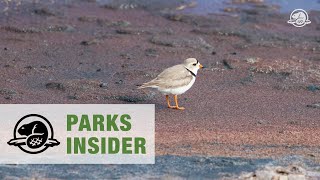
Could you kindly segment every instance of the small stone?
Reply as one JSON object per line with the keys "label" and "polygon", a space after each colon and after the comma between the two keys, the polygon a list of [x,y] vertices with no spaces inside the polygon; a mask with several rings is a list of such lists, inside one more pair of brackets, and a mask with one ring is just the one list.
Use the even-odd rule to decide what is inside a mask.
{"label": "small stone", "polygon": [[232,67],[231,65],[227,60],[223,60],[222,62],[224,66],[228,69],[234,69],[233,65]]}
{"label": "small stone", "polygon": [[120,81],[116,81],[115,84],[123,84],[124,83],[123,80],[118,80]]}
{"label": "small stone", "polygon": [[313,154],[306,154],[310,157],[315,157],[315,155]]}
{"label": "small stone", "polygon": [[126,28],[128,29],[121,28],[123,29],[118,29],[117,28],[116,33],[121,34],[137,35],[139,35],[144,32],[142,31],[131,29]]}
{"label": "small stone", "polygon": [[115,21],[117,22],[112,22],[112,25],[117,26],[127,27],[128,26],[132,24],[128,21]]}
{"label": "small stone", "polygon": [[183,17],[184,18],[185,17],[181,14],[169,14],[165,16],[167,17],[166,18],[172,21],[181,21]]}
{"label": "small stone", "polygon": [[307,85],[307,90],[314,92],[318,90],[320,90],[320,87],[315,85],[309,85],[308,87]]}
{"label": "small stone", "polygon": [[150,49],[146,49],[145,52],[146,56],[156,57],[160,56],[157,54],[157,50],[149,48]]}
{"label": "small stone", "polygon": [[11,96],[5,96],[7,97],[3,97],[8,100],[12,100],[14,98]]}
{"label": "small stone", "polygon": [[35,9],[33,12],[38,15],[45,16],[55,16],[55,15],[52,11],[47,8],[44,7],[44,8]]}
{"label": "small stone", "polygon": [[47,69],[52,68],[52,66],[41,65],[40,68]]}
{"label": "small stone", "polygon": [[99,87],[100,86],[102,88],[107,88],[108,86],[108,84],[106,83],[100,83]]}
{"label": "small stone", "polygon": [[14,96],[18,93],[15,91],[10,89],[4,88],[2,89],[0,89],[0,95],[4,95],[4,98],[8,100],[9,100],[13,99],[13,95]]}
{"label": "small stone", "polygon": [[259,58],[251,57],[249,58],[247,58],[246,61],[247,63],[252,64],[259,62]]}
{"label": "small stone", "polygon": [[98,40],[96,39],[91,40],[87,41],[83,41],[79,44],[87,46],[90,45],[97,44],[98,42]]}
{"label": "small stone", "polygon": [[74,32],[75,30],[75,28],[74,27],[70,25],[66,25],[66,29],[63,31],[68,32]]}
{"label": "small stone", "polygon": [[53,82],[49,82],[51,83],[48,83],[45,85],[47,89],[54,89],[64,91],[65,89],[64,85],[61,83]]}
{"label": "small stone", "polygon": [[25,66],[24,68],[32,70],[30,69],[34,69],[34,66],[33,68],[30,64],[29,66]]}
{"label": "small stone", "polygon": [[67,98],[71,100],[78,100],[78,97],[75,95],[68,95]]}
{"label": "small stone", "polygon": [[320,109],[320,101],[319,103],[315,103],[313,104],[307,105],[307,107]]}

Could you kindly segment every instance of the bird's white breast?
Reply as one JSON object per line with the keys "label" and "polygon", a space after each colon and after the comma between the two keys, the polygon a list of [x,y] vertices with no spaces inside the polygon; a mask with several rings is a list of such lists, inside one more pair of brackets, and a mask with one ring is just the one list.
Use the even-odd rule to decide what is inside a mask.
{"label": "bird's white breast", "polygon": [[195,77],[192,77],[192,79],[190,83],[188,85],[179,87],[177,88],[160,89],[158,89],[160,92],[166,95],[169,94],[178,95],[182,94],[191,88],[194,83],[196,79]]}

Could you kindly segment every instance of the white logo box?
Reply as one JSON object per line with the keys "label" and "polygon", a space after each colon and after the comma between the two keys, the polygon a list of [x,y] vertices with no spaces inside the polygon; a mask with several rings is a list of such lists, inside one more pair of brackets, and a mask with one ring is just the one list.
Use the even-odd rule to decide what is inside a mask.
{"label": "white logo box", "polygon": [[[155,108],[154,104],[0,104],[0,112],[1,116],[0,125],[0,163],[3,164],[155,164]],[[49,147],[43,152],[35,154],[30,154],[23,151],[17,146],[9,145],[8,142],[14,138],[14,129],[17,123],[20,119],[29,114],[38,114],[46,118],[52,125],[54,133],[54,138],[61,143],[57,146]],[[120,116],[125,114],[129,115],[131,127],[129,131],[115,131],[111,127],[108,132],[106,127],[103,131],[93,131],[93,115],[99,115],[105,118],[103,122],[107,127],[107,116],[113,117],[115,114],[119,115],[115,122],[119,126],[127,127],[120,121]],[[102,153],[101,148],[102,139],[108,140],[111,137],[119,141],[120,145],[119,151],[116,147],[112,155],[107,152]],[[80,139],[80,145],[85,144],[86,148],[81,148],[86,150],[84,154],[80,153],[74,154],[74,138]],[[67,115],[77,115],[79,121],[71,126],[71,131],[67,131]],[[86,129],[79,131],[79,125],[82,124],[82,127],[89,127],[84,125],[85,120],[81,121],[81,115],[88,115],[91,126],[91,132]],[[94,141],[99,147],[99,152],[89,153],[88,148],[92,149],[88,142],[89,138],[93,138],[99,142]],[[146,140],[144,146],[140,145],[135,152],[135,138]],[[71,153],[67,154],[67,138],[72,140],[68,147],[71,148]],[[123,153],[123,144],[127,144],[124,148],[127,154]],[[127,143],[122,141],[125,136]],[[114,141],[112,147],[116,146]],[[128,145],[131,141],[132,147]],[[145,148],[144,154],[141,150]],[[20,135],[16,130],[16,135]],[[84,138],[86,143],[82,143]],[[108,142],[106,146],[108,152]],[[130,148],[132,151],[130,154]]]}

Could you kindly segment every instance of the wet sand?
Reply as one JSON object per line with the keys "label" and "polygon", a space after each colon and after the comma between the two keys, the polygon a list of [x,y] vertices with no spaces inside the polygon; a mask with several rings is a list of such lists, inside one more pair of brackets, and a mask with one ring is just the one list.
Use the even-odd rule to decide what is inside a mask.
{"label": "wet sand", "polygon": [[[0,20],[0,103],[7,103],[111,103],[129,103],[156,104],[156,153],[160,158],[164,155],[187,157],[204,157],[279,158],[290,156],[298,156],[319,163],[320,155],[320,126],[319,122],[320,102],[320,11],[311,11],[309,15],[312,23],[303,28],[296,28],[286,23],[288,15],[279,13],[276,7],[263,4],[252,4],[249,9],[228,9],[222,14],[194,15],[175,10],[180,4],[159,9],[144,7],[122,9],[117,6],[105,6],[89,1],[82,1],[78,3],[60,4],[23,3],[15,10],[8,11]],[[186,93],[180,96],[180,105],[186,107],[185,111],[170,110],[166,107],[164,95],[149,91],[145,92],[135,89],[141,84],[152,79],[165,68],[180,63],[188,57],[196,57],[206,68],[200,71],[195,85]]]}

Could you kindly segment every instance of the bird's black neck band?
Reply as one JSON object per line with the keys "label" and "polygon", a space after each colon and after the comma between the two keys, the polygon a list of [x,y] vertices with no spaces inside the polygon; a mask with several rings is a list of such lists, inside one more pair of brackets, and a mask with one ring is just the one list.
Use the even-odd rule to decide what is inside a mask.
{"label": "bird's black neck band", "polygon": [[187,68],[185,69],[188,70],[195,78],[196,76],[196,74],[192,72],[192,71]]}

